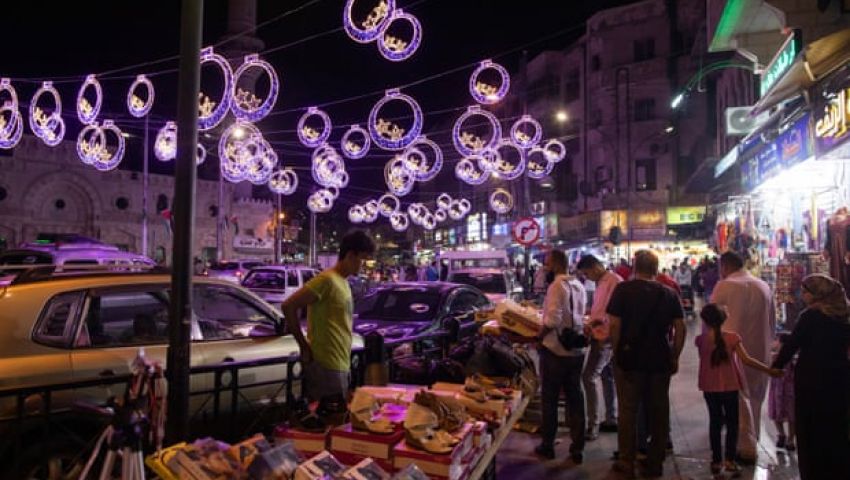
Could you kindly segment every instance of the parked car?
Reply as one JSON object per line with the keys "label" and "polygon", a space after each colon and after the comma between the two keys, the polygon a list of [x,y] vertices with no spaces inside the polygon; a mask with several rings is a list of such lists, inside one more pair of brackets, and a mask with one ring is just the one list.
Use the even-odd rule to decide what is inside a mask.
{"label": "parked car", "polygon": [[[147,358],[166,364],[171,276],[163,273],[140,273],[92,272],[41,276],[32,271],[0,289],[0,367],[0,389],[30,385],[63,384],[81,380],[129,374],[131,364],[142,348]],[[196,277],[193,285],[191,366],[199,366],[253,360],[296,354],[299,350],[293,336],[286,334],[281,313],[244,287],[213,278]],[[280,380],[286,377],[286,368],[280,364],[249,368],[240,373],[240,410],[247,404],[265,404],[285,401]],[[75,402],[104,403],[109,397],[123,393],[123,384],[56,391],[51,397],[50,410],[56,414],[67,413]],[[39,461],[47,459],[46,454],[57,455],[67,454],[69,444],[80,450],[79,444],[67,438],[63,449],[24,442],[25,458],[34,453]],[[190,411],[194,418],[211,410],[213,403],[208,394],[190,396]],[[190,392],[202,392],[214,387],[214,373],[190,375]],[[15,418],[15,397],[0,397],[0,421]],[[8,458],[8,442],[15,441],[16,435],[0,434],[0,458]],[[230,395],[221,395],[220,410],[226,413],[230,408]],[[26,400],[27,412],[37,411],[42,403]],[[61,442],[62,433],[57,430],[51,437],[52,443]],[[266,382],[271,384],[248,388],[244,385]],[[354,347],[362,346],[362,338],[355,336]],[[83,423],[94,421],[83,417]]]}
{"label": "parked car", "polygon": [[376,331],[388,339],[396,339],[440,329],[448,318],[458,318],[461,322],[461,335],[469,334],[477,328],[474,319],[474,312],[480,309],[490,308],[492,304],[482,292],[474,287],[444,282],[400,282],[383,284],[361,299],[355,306],[354,331],[361,335]]}
{"label": "parked car", "polygon": [[468,285],[478,288],[494,303],[498,303],[506,299],[519,300],[522,295],[522,288],[516,285],[510,272],[500,269],[478,268],[471,269],[462,269],[449,272],[447,281],[450,282]]}
{"label": "parked car", "polygon": [[265,265],[258,267],[252,268],[245,276],[241,283],[243,287],[247,288],[271,304],[279,308],[281,303],[319,273],[316,269],[304,266],[291,266]]}
{"label": "parked car", "polygon": [[254,259],[246,260],[225,260],[213,263],[205,272],[207,276],[222,279],[234,283],[239,284],[245,276],[251,269],[265,265],[262,261]]}

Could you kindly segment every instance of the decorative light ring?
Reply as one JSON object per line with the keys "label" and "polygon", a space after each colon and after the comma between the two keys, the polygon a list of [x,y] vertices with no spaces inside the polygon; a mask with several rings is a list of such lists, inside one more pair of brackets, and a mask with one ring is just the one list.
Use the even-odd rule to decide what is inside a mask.
{"label": "decorative light ring", "polygon": [[164,162],[170,161],[176,158],[176,145],[177,128],[176,123],[172,121],[168,121],[158,132],[155,138],[154,148],[154,152],[157,159]]}
{"label": "decorative light ring", "polygon": [[389,191],[397,196],[404,196],[411,192],[415,183],[415,178],[404,166],[403,160],[399,156],[387,162],[384,171],[385,181]]}
{"label": "decorative light ring", "polygon": [[11,108],[17,110],[19,105],[18,97],[16,91],[12,85],[10,78],[0,78],[0,92],[4,91],[8,92],[10,97],[8,101],[4,101],[3,103],[4,107],[8,102]]}
{"label": "decorative light ring", "polygon": [[348,217],[350,222],[355,224],[363,222],[365,215],[365,211],[362,205],[354,205],[348,209]]}
{"label": "decorative light ring", "polygon": [[[155,93],[154,87],[151,81],[144,75],[138,75],[135,80],[131,85],[128,91],[127,98],[127,105],[129,113],[133,116],[137,118],[143,117],[149,113],[154,103]],[[135,93],[140,86],[144,86],[147,92],[147,99],[144,100]]]}
{"label": "decorative light ring", "polygon": [[472,156],[460,160],[455,166],[455,176],[459,179],[470,185],[480,185],[486,182],[490,176],[490,172],[481,168],[481,164],[480,157]]}
{"label": "decorative light ring", "polygon": [[[87,125],[93,123],[99,114],[102,106],[103,94],[101,86],[95,75],[91,74],[87,76],[78,92],[76,108],[78,117],[81,123]],[[93,106],[85,96],[89,88],[93,89],[95,93],[95,102]]]}
{"label": "decorative light ring", "polygon": [[222,161],[220,164],[220,170],[222,177],[229,182],[234,183],[242,182],[245,178],[245,168],[242,166],[232,162]]}
{"label": "decorative light ring", "polygon": [[[100,154],[96,156],[92,165],[99,171],[108,171],[112,170],[118,166],[122,160],[126,147],[126,140],[121,130],[116,126],[112,120],[105,120],[100,128],[104,135],[104,143]],[[117,141],[117,145],[115,151],[110,153],[107,148],[108,140],[105,133],[112,133],[115,137]]]}
{"label": "decorative light ring", "polygon": [[[438,144],[422,135],[409,146],[402,155],[402,160],[406,169],[413,174],[414,178],[420,182],[426,182],[431,180],[437,176],[442,169],[444,160],[442,151]],[[429,148],[433,154],[433,158],[429,164],[429,157],[424,154],[423,147]]]}
{"label": "decorative light ring", "polygon": [[485,149],[481,154],[474,157],[477,161],[479,169],[486,173],[490,173],[496,170],[501,159],[499,152],[494,149]]}
{"label": "decorative light ring", "polygon": [[365,213],[363,221],[367,223],[372,223],[378,218],[379,214],[379,208],[378,204],[376,200],[370,200],[363,205],[364,213]]}
{"label": "decorative light ring", "polygon": [[[510,87],[510,75],[504,67],[488,59],[481,62],[477,68],[473,71],[469,81],[469,90],[471,95],[478,103],[485,104],[495,104],[502,100],[507,94]],[[486,70],[494,70],[501,78],[501,84],[497,87],[487,84],[478,80],[479,75]]]}
{"label": "decorative light ring", "polygon": [[[332,130],[332,124],[329,116],[323,111],[315,107],[309,107],[299,120],[297,127],[297,132],[299,139],[303,145],[312,148],[318,147],[326,142],[330,135]],[[318,132],[306,125],[307,120],[313,116],[318,116],[321,120],[323,124],[322,132]]]}
{"label": "decorative light ring", "polygon": [[327,195],[328,194],[333,199],[331,200],[335,200],[338,198],[339,194],[339,189],[335,187],[328,187],[324,189]]}
{"label": "decorative light ring", "polygon": [[[244,61],[235,72],[232,87],[232,93],[231,110],[236,118],[252,122],[257,122],[266,116],[273,108],[278,97],[280,84],[278,75],[270,63],[260,59],[258,54],[252,54],[244,57]],[[269,91],[266,97],[262,102],[251,92],[239,88],[239,78],[250,68],[258,68],[264,71],[269,79]]]}
{"label": "decorative light ring", "polygon": [[333,193],[325,189],[321,189],[312,193],[308,198],[307,205],[310,210],[315,213],[327,213],[333,206],[334,198]]}
{"label": "decorative light ring", "polygon": [[[348,129],[343,136],[340,143],[340,148],[345,156],[350,159],[361,159],[367,154],[370,148],[371,144],[369,133],[367,130],[355,124]],[[351,139],[352,135],[357,135],[361,136],[362,140],[359,144]]]}
{"label": "decorative light ring", "polygon": [[[526,164],[525,151],[503,138],[493,150],[498,154],[498,158],[494,172],[500,178],[507,180],[512,180],[517,178],[525,172]],[[519,160],[513,164],[507,161],[506,156],[500,152],[504,149],[513,149],[519,157]]]}
{"label": "decorative light ring", "polygon": [[407,208],[407,213],[414,222],[414,223],[418,223],[419,219],[423,216],[426,211],[424,205],[420,203],[410,203]]}
{"label": "decorative light ring", "polygon": [[448,211],[448,215],[451,219],[456,220],[460,220],[466,215],[467,211],[463,207],[460,200],[456,199],[452,201],[452,202]]}
{"label": "decorative light ring", "polygon": [[437,226],[437,221],[433,213],[429,212],[422,218],[421,225],[425,230],[433,230]]}
{"label": "decorative light ring", "polygon": [[393,212],[390,216],[390,222],[391,226],[395,231],[399,232],[403,232],[408,228],[410,223],[410,219],[406,213],[400,212]]}
{"label": "decorative light ring", "polygon": [[[394,151],[402,150],[409,146],[421,133],[424,115],[418,103],[411,97],[402,93],[397,89],[390,89],[385,92],[385,96],[376,103],[371,109],[367,128],[373,142],[381,148]],[[402,101],[410,107],[413,115],[413,122],[409,131],[405,132],[402,128],[389,121],[379,118],[378,114],[383,107],[391,101]]]}
{"label": "decorative light ring", "polygon": [[436,197],[436,204],[439,210],[447,210],[449,207],[453,199],[448,193],[442,193]]}
{"label": "decorative light ring", "polygon": [[448,217],[447,210],[445,209],[437,209],[433,214],[436,220],[441,223],[447,220],[447,215]]}
{"label": "decorative light ring", "polygon": [[468,214],[471,209],[471,203],[468,199],[462,198],[461,197],[458,202],[464,214]]}
{"label": "decorative light ring", "polygon": [[[65,123],[61,116],[62,111],[61,98],[51,81],[45,81],[32,97],[29,108],[29,125],[34,134],[40,138],[47,145],[53,147],[57,145],[63,140],[65,132]],[[44,112],[38,104],[41,96],[45,94],[49,94],[53,97],[54,103],[54,109],[49,115]]]}
{"label": "decorative light ring", "polygon": [[493,211],[499,214],[505,214],[512,210],[514,203],[512,195],[506,189],[498,188],[492,192],[489,198],[489,205]]}
{"label": "decorative light ring", "polygon": [[98,124],[94,122],[83,127],[78,135],[76,149],[78,156],[82,162],[87,165],[93,165],[97,157],[104,147],[106,141],[104,132]]}
{"label": "decorative light ring", "polygon": [[378,39],[387,27],[395,10],[395,0],[380,0],[378,4],[372,10],[367,18],[361,24],[361,28],[355,25],[355,21],[353,18],[353,7],[356,0],[347,0],[344,10],[343,19],[343,25],[346,32],[351,39],[359,43],[369,43]]}
{"label": "decorative light ring", "polygon": [[272,173],[268,182],[268,186],[271,192],[282,195],[291,195],[296,191],[298,184],[298,179],[296,173],[287,167],[286,169],[279,169]]}
{"label": "decorative light ring", "polygon": [[[500,123],[495,115],[477,105],[474,105],[469,107],[456,121],[453,127],[452,140],[457,151],[462,155],[466,156],[480,154],[486,149],[495,147],[500,140],[502,135],[502,131]],[[486,142],[480,138],[471,133],[462,131],[464,123],[473,116],[481,116],[490,124],[491,130],[491,136]]]}
{"label": "decorative light ring", "polygon": [[[543,130],[541,124],[535,119],[529,115],[522,115],[512,126],[510,132],[510,137],[514,144],[523,149],[529,149],[539,144],[542,137]],[[530,136],[521,129],[524,125],[529,125],[534,129],[534,133]]]}
{"label": "decorative light ring", "polygon": [[196,165],[200,165],[204,163],[205,160],[207,155],[207,151],[205,147],[200,143],[198,143],[196,153]]}
{"label": "decorative light ring", "polygon": [[[0,149],[12,149],[20,142],[23,132],[23,117],[17,109],[12,107],[13,101],[7,101],[0,109]],[[5,118],[8,113],[8,120]]]}
{"label": "decorative light ring", "polygon": [[311,171],[314,181],[318,184],[324,187],[343,187],[347,186],[349,178],[345,170],[345,165],[342,158],[338,155],[334,149],[328,146],[323,146],[314,151]]}
{"label": "decorative light ring", "polygon": [[233,87],[234,83],[233,72],[230,65],[224,57],[214,52],[213,47],[208,47],[201,50],[200,55],[200,65],[202,68],[204,63],[212,62],[219,67],[223,75],[224,83],[222,96],[219,103],[212,102],[209,97],[202,93],[199,94],[199,107],[200,113],[198,119],[199,130],[209,130],[217,126],[224,118],[231,106]]}
{"label": "decorative light ring", "polygon": [[527,152],[526,161],[526,171],[529,178],[539,180],[545,177],[551,173],[554,167],[554,162],[549,160],[544,150],[540,147],[534,147]]}
{"label": "decorative light ring", "polygon": [[[416,51],[421,43],[422,35],[422,28],[418,19],[414,16],[405,12],[401,9],[394,9],[391,13],[390,17],[377,39],[378,50],[382,56],[388,60],[396,62],[405,60],[411,57]],[[388,32],[392,24],[399,21],[405,21],[411,26],[412,30],[411,38],[407,41],[391,36]]]}
{"label": "decorative light ring", "polygon": [[543,148],[545,152],[548,159],[553,162],[557,163],[563,160],[566,156],[567,151],[565,145],[560,141],[556,139],[550,139],[544,144]]}
{"label": "decorative light ring", "polygon": [[226,128],[219,139],[218,148],[218,154],[220,161],[222,175],[230,182],[239,182],[246,179],[247,172],[258,156],[263,154],[264,147],[261,132],[252,124],[238,119]]}
{"label": "decorative light ring", "polygon": [[383,194],[378,200],[379,213],[385,217],[389,217],[393,213],[399,211],[401,204],[400,200],[395,195],[389,194]]}
{"label": "decorative light ring", "polygon": [[264,139],[260,142],[261,148],[259,154],[255,155],[246,172],[246,177],[249,182],[256,185],[262,185],[268,182],[278,163],[278,156],[269,143]]}

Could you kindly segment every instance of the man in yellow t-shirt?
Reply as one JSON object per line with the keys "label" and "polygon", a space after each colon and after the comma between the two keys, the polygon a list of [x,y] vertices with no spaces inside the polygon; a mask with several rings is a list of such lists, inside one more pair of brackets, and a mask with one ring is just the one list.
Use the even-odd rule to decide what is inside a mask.
{"label": "man in yellow t-shirt", "polygon": [[[354,231],[345,235],[340,242],[338,261],[334,266],[321,272],[286,300],[282,305],[282,310],[288,326],[288,331],[292,333],[299,345],[304,373],[306,395],[312,401],[346,395],[349,385],[350,363],[352,339],[352,320],[353,300],[347,277],[358,274],[364,261],[373,255],[376,248],[372,239],[362,231]],[[302,332],[297,311],[307,307],[308,324],[307,337]]]}

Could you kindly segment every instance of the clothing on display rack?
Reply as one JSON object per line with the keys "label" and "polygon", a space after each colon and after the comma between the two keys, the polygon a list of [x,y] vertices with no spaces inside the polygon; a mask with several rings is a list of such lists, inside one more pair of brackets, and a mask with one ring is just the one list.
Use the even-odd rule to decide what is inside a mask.
{"label": "clothing on display rack", "polygon": [[850,213],[847,207],[840,207],[828,221],[828,225],[826,241],[824,248],[824,254],[829,260],[829,265],[830,275],[837,280],[847,289],[850,287],[850,252],[847,251],[850,246]]}

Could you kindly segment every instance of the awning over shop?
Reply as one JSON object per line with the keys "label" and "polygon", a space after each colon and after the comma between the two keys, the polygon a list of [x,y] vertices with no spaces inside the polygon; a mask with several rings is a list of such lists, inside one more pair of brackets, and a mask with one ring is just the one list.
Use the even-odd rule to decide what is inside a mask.
{"label": "awning over shop", "polygon": [[822,38],[806,45],[785,74],[755,105],[753,115],[767,110],[788,99],[799,95],[836,70],[850,61],[850,29],[845,29]]}

